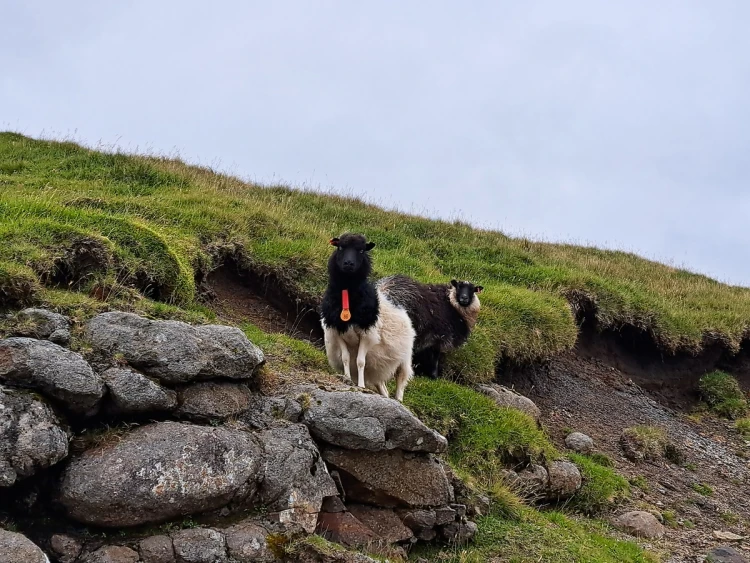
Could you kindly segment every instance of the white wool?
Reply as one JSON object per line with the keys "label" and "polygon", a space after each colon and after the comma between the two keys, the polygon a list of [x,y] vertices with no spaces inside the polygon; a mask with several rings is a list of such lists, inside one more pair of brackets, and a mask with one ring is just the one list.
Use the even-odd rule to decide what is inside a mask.
{"label": "white wool", "polygon": [[481,305],[478,297],[475,292],[472,302],[468,306],[464,307],[459,304],[456,297],[457,291],[455,287],[451,287],[449,291],[449,301],[454,308],[464,319],[468,325],[469,329],[473,329],[476,324]]}
{"label": "white wool", "polygon": [[364,373],[365,386],[388,396],[385,384],[398,375],[396,398],[402,401],[404,389],[413,372],[411,363],[414,339],[416,334],[406,311],[393,304],[386,295],[378,289],[378,297],[380,305],[378,317],[374,326],[364,331],[356,327],[352,327],[342,335],[334,328],[327,327],[323,321],[325,346],[330,366],[341,374],[345,372],[340,345],[346,345],[350,355],[350,372],[353,384],[357,385],[357,365],[356,360],[361,342],[366,339],[367,350]]}

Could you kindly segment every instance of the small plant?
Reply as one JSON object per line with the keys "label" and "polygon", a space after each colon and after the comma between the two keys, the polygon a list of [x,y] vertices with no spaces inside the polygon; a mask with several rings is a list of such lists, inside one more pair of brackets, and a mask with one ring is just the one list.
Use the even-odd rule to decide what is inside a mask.
{"label": "small plant", "polygon": [[641,475],[637,475],[629,479],[629,483],[633,486],[645,492],[649,492],[650,488],[649,484],[645,477]]}
{"label": "small plant", "polygon": [[727,373],[718,370],[705,375],[700,379],[699,386],[699,390],[703,398],[713,412],[721,416],[733,419],[740,417],[747,413],[748,407],[747,401],[737,381],[734,377]]}
{"label": "small plant", "polygon": [[740,434],[745,438],[750,438],[750,418],[746,417],[745,418],[741,418],[736,421],[735,427]]}
{"label": "small plant", "polygon": [[615,466],[611,458],[607,455],[603,453],[597,453],[592,453],[588,455],[591,460],[601,466],[611,468]]}
{"label": "small plant", "polygon": [[675,511],[671,510],[666,510],[661,513],[665,526],[672,528],[676,528],[678,524],[676,515]]}
{"label": "small plant", "polygon": [[737,524],[740,520],[739,516],[731,512],[721,512],[720,515],[721,520],[728,524],[732,525]]}
{"label": "small plant", "polygon": [[629,497],[631,492],[630,485],[627,480],[609,467],[599,464],[589,456],[581,454],[571,454],[570,458],[578,467],[582,475],[583,483],[581,488],[572,500],[570,506],[575,509],[585,514],[595,514],[620,502]]}
{"label": "small plant", "polygon": [[655,460],[665,455],[665,451],[667,444],[666,432],[662,429],[654,426],[641,425],[628,428],[623,431],[620,442],[626,456],[633,461],[637,461],[643,459],[648,459]]}
{"label": "small plant", "polygon": [[694,491],[704,496],[711,496],[713,493],[713,489],[706,484],[702,483],[694,483],[690,486]]}
{"label": "small plant", "polygon": [[683,465],[684,468],[690,471],[694,471],[693,472],[697,471],[697,466],[696,464],[692,462],[688,462]]}

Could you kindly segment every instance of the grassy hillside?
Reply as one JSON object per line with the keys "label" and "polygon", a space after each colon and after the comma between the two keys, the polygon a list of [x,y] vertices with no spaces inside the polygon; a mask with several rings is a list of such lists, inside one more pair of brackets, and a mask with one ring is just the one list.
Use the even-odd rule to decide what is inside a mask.
{"label": "grassy hillside", "polygon": [[470,343],[450,360],[452,371],[469,379],[489,378],[499,357],[522,361],[541,357],[572,347],[577,336],[574,307],[594,303],[598,320],[604,328],[629,324],[649,331],[664,350],[697,352],[710,341],[718,340],[735,351],[750,327],[750,290],[730,286],[628,254],[567,245],[535,243],[459,223],[437,221],[391,212],[351,199],[293,191],[285,187],[260,187],[176,161],[98,153],[73,144],[33,140],[11,132],[0,134],[0,307],[22,302],[44,302],[70,312],[85,306],[98,307],[103,299],[120,303],[140,301],[143,295],[179,307],[180,315],[201,310],[196,301],[196,278],[229,257],[261,273],[272,273],[287,291],[311,304],[324,289],[328,238],[348,230],[363,232],[378,244],[374,252],[376,275],[403,272],[425,281],[446,282],[453,277],[469,279],[486,287],[480,321]]}

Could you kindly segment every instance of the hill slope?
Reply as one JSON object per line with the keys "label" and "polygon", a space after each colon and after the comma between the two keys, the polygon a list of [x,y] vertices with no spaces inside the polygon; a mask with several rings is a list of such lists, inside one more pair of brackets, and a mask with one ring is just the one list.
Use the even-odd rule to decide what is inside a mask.
{"label": "hill slope", "polygon": [[[95,302],[88,297],[123,302],[139,300],[139,294],[189,310],[199,310],[197,288],[211,270],[229,259],[258,276],[269,276],[290,300],[312,309],[325,285],[329,237],[349,230],[363,232],[376,243],[375,274],[406,273],[424,281],[445,282],[454,277],[470,279],[485,286],[480,322],[468,346],[453,356],[450,367],[454,374],[475,380],[491,378],[498,361],[524,362],[548,356],[573,347],[578,333],[577,322],[584,315],[594,316],[600,328],[630,326],[646,332],[663,351],[696,353],[715,342],[732,351],[738,350],[750,327],[750,290],[729,286],[626,253],[516,239],[456,222],[435,221],[383,210],[353,199],[294,191],[285,187],[260,187],[173,160],[94,152],[72,143],[34,140],[14,133],[1,133],[0,146],[0,307],[20,302],[43,302],[67,311]],[[70,288],[79,290],[77,295],[55,289]]]}

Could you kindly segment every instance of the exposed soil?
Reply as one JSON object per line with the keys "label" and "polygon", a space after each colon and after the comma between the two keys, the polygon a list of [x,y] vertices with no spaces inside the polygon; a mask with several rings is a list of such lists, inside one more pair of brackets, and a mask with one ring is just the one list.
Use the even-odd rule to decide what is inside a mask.
{"label": "exposed soil", "polygon": [[[631,479],[640,476],[648,483],[644,488],[633,487],[633,499],[619,511],[631,509],[674,512],[675,521],[670,523],[665,539],[652,545],[670,553],[669,563],[702,561],[700,557],[713,547],[728,543],[714,538],[714,531],[728,531],[745,536],[750,524],[750,492],[748,488],[750,447],[730,422],[708,415],[695,415],[699,402],[695,388],[699,376],[718,366],[731,370],[747,386],[746,351],[731,359],[720,349],[710,350],[699,358],[661,356],[641,340],[635,342],[616,338],[615,334],[583,331],[576,350],[553,359],[545,364],[505,371],[500,382],[515,388],[536,402],[543,414],[543,423],[555,443],[564,451],[564,438],[569,431],[579,431],[593,437],[598,451],[608,455],[615,463],[617,471]],[[638,425],[648,425],[664,429],[670,442],[677,445],[685,460],[679,465],[666,461],[633,463],[624,457],[619,441],[623,429]],[[714,492],[700,495],[693,487],[706,484]],[[736,547],[750,549],[750,542],[737,542]]]}
{"label": "exposed soil", "polygon": [[270,333],[282,333],[321,345],[323,336],[318,315],[314,309],[299,302],[283,291],[277,281],[271,276],[264,277],[239,268],[235,262],[229,261],[210,273],[202,285],[202,291],[207,302],[222,321],[234,324],[249,322]]}

